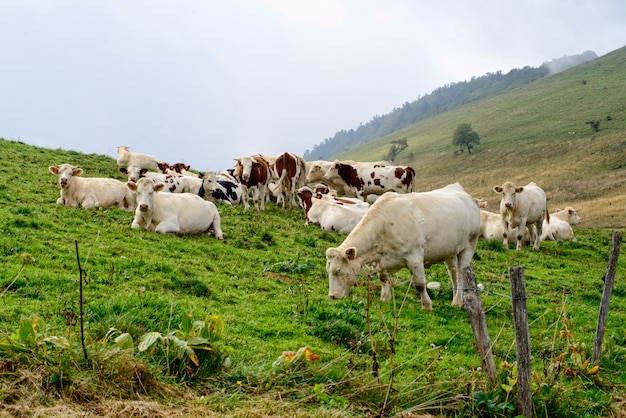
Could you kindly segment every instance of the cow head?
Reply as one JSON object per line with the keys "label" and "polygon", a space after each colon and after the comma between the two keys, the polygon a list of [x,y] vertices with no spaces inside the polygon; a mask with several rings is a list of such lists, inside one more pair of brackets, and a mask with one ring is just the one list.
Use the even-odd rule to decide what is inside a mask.
{"label": "cow head", "polygon": [[58,176],[59,184],[61,188],[65,188],[69,187],[70,183],[72,177],[76,176],[80,176],[83,172],[81,168],[73,166],[69,164],[62,164],[60,165],[50,166],[49,169],[50,172]]}
{"label": "cow head", "polygon": [[126,183],[128,188],[136,193],[136,199],[137,209],[142,212],[147,213],[152,212],[154,208],[154,193],[162,191],[165,187],[165,183],[154,183],[151,179],[145,178],[141,178],[137,183],[130,181]]}
{"label": "cow head", "polygon": [[501,186],[494,186],[493,190],[497,193],[502,194],[501,206],[503,206],[507,209],[514,209],[516,205],[516,193],[522,193],[524,189],[523,187],[517,187],[514,183],[510,182],[506,182]]}
{"label": "cow head", "polygon": [[210,193],[211,192],[217,189],[217,175],[215,171],[208,171],[204,174],[203,179],[203,186],[205,190],[206,191]]}
{"label": "cow head", "polygon": [[335,248],[327,248],[326,255],[327,260],[326,267],[329,279],[329,297],[333,299],[342,299],[348,296],[352,287],[357,283],[361,267],[361,263],[357,258],[357,252],[356,248],[352,247],[345,249],[341,247]]}

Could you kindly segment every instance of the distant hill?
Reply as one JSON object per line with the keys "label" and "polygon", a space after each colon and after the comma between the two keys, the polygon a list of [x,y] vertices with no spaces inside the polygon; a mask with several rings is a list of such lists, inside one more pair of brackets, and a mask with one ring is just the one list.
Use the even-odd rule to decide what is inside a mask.
{"label": "distant hill", "polygon": [[[408,146],[397,155],[395,163],[411,165],[416,171],[418,192],[458,182],[476,198],[485,197],[490,211],[498,211],[498,196],[492,190],[493,186],[508,181],[523,185],[533,181],[545,189],[550,210],[570,205],[578,209],[586,226],[626,227],[623,214],[626,203],[626,46],[598,58],[556,74],[484,99],[477,100],[423,120],[386,136],[349,149],[334,157],[362,161],[377,161],[387,155],[394,141],[405,140]],[[460,123],[469,123],[480,136],[480,143],[470,154],[458,152],[458,148],[452,144],[453,132]],[[592,128],[597,122],[598,132]]]}
{"label": "distant hill", "polygon": [[555,74],[598,57],[593,51],[586,51],[579,55],[567,56],[543,64],[537,68],[527,66],[521,69],[514,69],[503,75],[500,71],[473,78],[469,81],[457,82],[438,88],[431,93],[419,98],[411,103],[407,102],[400,107],[385,115],[380,116],[376,115],[371,121],[355,129],[341,130],[332,137],[306,151],[303,156],[306,160],[329,159],[354,147],[395,132],[419,121],[452,110],[468,103],[494,96],[509,90],[532,82],[548,75]]}

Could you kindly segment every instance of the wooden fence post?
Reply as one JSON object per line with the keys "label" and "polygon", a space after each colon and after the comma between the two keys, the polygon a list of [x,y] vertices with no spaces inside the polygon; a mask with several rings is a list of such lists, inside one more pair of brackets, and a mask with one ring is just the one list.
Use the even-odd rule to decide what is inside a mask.
{"label": "wooden fence post", "polygon": [[597,363],[599,362],[601,355],[602,344],[608,312],[609,305],[614,283],[616,272],[616,268],[618,260],[622,235],[621,231],[614,231],[613,235],[611,251],[607,268],[604,278],[604,287],[600,307],[592,355],[592,362]]}
{"label": "wooden fence post", "polygon": [[526,300],[524,273],[524,266],[509,268],[509,273],[511,288],[512,304],[516,338],[518,379],[517,377],[518,394],[517,409],[518,414],[527,417],[532,417],[531,371],[530,358],[530,338]]}
{"label": "wooden fence post", "polygon": [[464,305],[468,315],[473,330],[483,369],[485,371],[489,384],[492,388],[497,386],[497,373],[495,363],[493,356],[491,342],[488,333],[485,315],[477,288],[476,279],[471,266],[463,268],[462,275],[462,282]]}

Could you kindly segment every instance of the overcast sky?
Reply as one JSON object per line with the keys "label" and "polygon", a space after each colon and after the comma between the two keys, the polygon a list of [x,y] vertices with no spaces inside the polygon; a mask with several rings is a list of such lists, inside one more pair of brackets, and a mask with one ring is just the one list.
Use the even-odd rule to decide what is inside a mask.
{"label": "overcast sky", "polygon": [[626,45],[626,3],[622,0],[468,0],[367,0],[0,0],[0,137],[54,149],[58,148],[116,156],[117,145],[129,145],[132,151],[154,154],[170,163],[182,161],[199,170],[232,168],[234,158],[260,153],[274,155],[287,151],[301,155],[341,129],[351,129],[449,83],[463,81],[492,72],[539,65],[547,61],[592,50],[600,56]]}

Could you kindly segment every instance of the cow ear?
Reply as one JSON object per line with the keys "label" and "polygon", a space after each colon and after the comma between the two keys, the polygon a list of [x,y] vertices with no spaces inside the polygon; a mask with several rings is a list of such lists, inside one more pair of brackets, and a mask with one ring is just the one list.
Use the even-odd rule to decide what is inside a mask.
{"label": "cow ear", "polygon": [[515,189],[516,193],[520,193],[523,192],[524,188],[525,187],[519,187]]}
{"label": "cow ear", "polygon": [[124,174],[128,174],[128,170],[126,168],[122,167],[121,168],[120,166],[119,171]]}
{"label": "cow ear", "polygon": [[59,166],[49,166],[49,168],[48,168],[50,172],[56,175],[58,175],[59,171]]}
{"label": "cow ear", "polygon": [[348,260],[354,260],[356,257],[356,253],[357,251],[355,247],[350,247],[345,251],[345,255]]}
{"label": "cow ear", "polygon": [[498,193],[502,193],[503,189],[501,186],[494,186],[493,188],[494,192]]}
{"label": "cow ear", "polygon": [[161,191],[165,188],[165,184],[161,182],[160,182],[156,184],[155,183],[154,189],[156,192],[160,192]]}
{"label": "cow ear", "polygon": [[129,189],[133,191],[135,191],[137,190],[137,186],[135,182],[131,181],[128,181],[126,184]]}
{"label": "cow ear", "polygon": [[145,175],[148,171],[148,169],[146,168],[142,168],[140,171],[140,175]]}
{"label": "cow ear", "polygon": [[73,170],[73,176],[80,176],[83,172],[83,170],[81,168],[77,167],[76,166]]}

